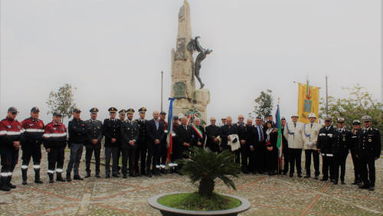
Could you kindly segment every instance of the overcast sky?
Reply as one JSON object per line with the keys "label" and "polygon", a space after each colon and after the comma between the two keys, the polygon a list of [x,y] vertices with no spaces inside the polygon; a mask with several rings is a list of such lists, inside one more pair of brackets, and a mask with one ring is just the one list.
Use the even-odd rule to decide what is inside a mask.
{"label": "overcast sky", "polygon": [[[1,0],[1,80],[0,115],[4,117],[6,108],[12,105],[20,110],[19,120],[27,116],[31,107],[37,105],[42,109],[43,119],[48,119],[46,102],[49,92],[66,83],[76,86],[75,101],[84,112],[83,116],[87,119],[89,107],[97,106],[101,111],[100,118],[107,117],[107,107],[125,108],[146,106],[151,111],[160,109],[160,70],[164,71],[165,110],[170,90],[170,51],[176,44],[178,9],[183,4],[181,0]],[[368,88],[376,98],[380,98],[381,78],[381,4],[379,0],[196,0],[190,0],[193,36],[199,35],[204,46],[215,50],[202,64],[201,76],[211,93],[211,102],[208,108],[208,116],[246,115],[253,110],[254,100],[263,89],[272,89],[275,98],[280,97],[282,115],[288,116],[297,110],[297,86],[294,81],[304,82],[308,77],[312,84],[322,87],[321,96],[324,96],[325,75],[329,75],[329,93],[333,96],[344,96],[342,87],[348,87],[358,83]]]}

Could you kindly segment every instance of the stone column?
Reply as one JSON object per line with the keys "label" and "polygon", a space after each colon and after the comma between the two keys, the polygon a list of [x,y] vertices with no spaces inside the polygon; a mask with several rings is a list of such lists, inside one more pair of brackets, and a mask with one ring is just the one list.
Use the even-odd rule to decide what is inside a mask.
{"label": "stone column", "polygon": [[188,43],[192,40],[192,35],[190,13],[190,7],[188,1],[185,0],[183,5],[180,9],[178,16],[178,30],[176,48],[172,50],[171,54],[172,72],[172,77],[171,97],[175,97],[174,105],[174,109],[173,113],[177,115],[182,113],[185,114],[189,111],[194,109],[201,113],[201,118],[206,122],[206,107],[210,100],[210,92],[206,89],[200,89],[196,90],[195,83],[194,72],[193,74],[194,68],[193,51],[188,49]]}

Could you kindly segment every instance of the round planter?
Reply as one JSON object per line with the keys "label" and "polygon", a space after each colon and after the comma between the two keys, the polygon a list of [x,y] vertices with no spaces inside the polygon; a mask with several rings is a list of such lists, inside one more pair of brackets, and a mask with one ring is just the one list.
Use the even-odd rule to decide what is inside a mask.
{"label": "round planter", "polygon": [[246,211],[250,208],[250,204],[249,201],[243,198],[231,195],[225,194],[221,194],[223,195],[231,197],[237,199],[241,201],[241,205],[235,208],[231,209],[224,210],[208,211],[199,211],[185,210],[168,207],[158,203],[158,199],[166,195],[177,194],[181,193],[179,192],[176,192],[172,193],[167,193],[154,196],[148,199],[148,202],[151,207],[156,209],[160,211],[163,216],[203,216],[201,215],[208,216],[236,216],[240,213]]}

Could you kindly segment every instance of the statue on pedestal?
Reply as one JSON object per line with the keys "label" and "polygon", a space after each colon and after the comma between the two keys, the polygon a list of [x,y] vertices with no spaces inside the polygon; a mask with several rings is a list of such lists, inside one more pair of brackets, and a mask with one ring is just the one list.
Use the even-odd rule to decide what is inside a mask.
{"label": "statue on pedestal", "polygon": [[211,49],[207,49],[203,48],[198,40],[201,37],[197,36],[189,42],[188,46],[188,50],[193,53],[195,51],[197,51],[199,53],[195,59],[194,68],[193,73],[194,71],[194,76],[196,77],[200,84],[200,88],[201,90],[204,86],[204,84],[201,79],[200,76],[201,62],[205,59],[207,55],[211,53],[212,51]]}

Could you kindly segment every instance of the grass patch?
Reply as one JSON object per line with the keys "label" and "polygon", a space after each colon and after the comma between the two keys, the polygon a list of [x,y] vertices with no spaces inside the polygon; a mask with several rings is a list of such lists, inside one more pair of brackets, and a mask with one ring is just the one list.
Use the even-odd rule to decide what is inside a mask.
{"label": "grass patch", "polygon": [[167,195],[160,198],[158,200],[159,203],[165,206],[185,210],[204,211],[223,210],[231,209],[241,205],[241,201],[237,199],[228,196],[220,195],[215,193],[209,198],[201,196],[196,192],[194,193],[184,193]]}

